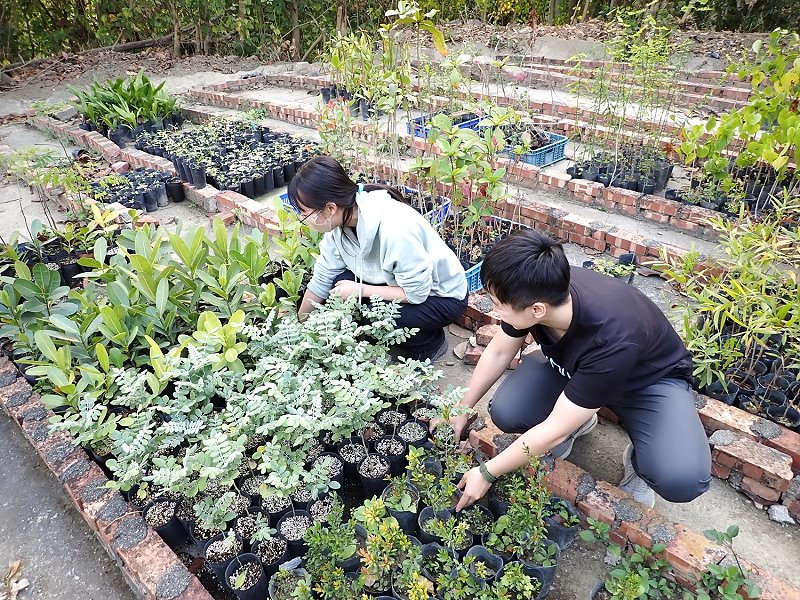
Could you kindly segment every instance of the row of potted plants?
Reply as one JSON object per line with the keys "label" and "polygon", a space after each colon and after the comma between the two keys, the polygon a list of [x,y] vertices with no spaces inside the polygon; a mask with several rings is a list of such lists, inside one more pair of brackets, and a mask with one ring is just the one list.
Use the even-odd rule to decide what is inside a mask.
{"label": "row of potted plants", "polygon": [[155,86],[141,69],[135,76],[127,78],[119,78],[101,83],[95,80],[86,91],[72,86],[68,88],[77,98],[71,102],[82,118],[80,128],[90,131],[99,131],[121,147],[143,132],[181,126],[184,119],[179,109],[177,99],[163,90],[165,82]]}
{"label": "row of potted plants", "polygon": [[151,212],[167,206],[171,202],[182,202],[185,198],[185,193],[181,181],[177,178],[157,170],[142,167],[119,174],[112,174],[90,183],[90,196],[96,201],[106,203],[119,203],[126,207]]}
{"label": "row of potted plants", "polygon": [[205,125],[182,132],[157,132],[153,134],[143,134],[136,139],[136,147],[149,153],[164,157],[172,161],[180,178],[200,188],[208,184],[222,190],[231,189],[252,198],[286,185],[302,165],[318,151],[316,145],[284,133],[279,133],[245,120],[220,119],[212,119]]}
{"label": "row of potted plants", "polygon": [[674,165],[662,154],[647,148],[630,146],[623,148],[621,152],[616,155],[605,151],[596,154],[592,159],[579,162],[567,168],[567,173],[574,178],[597,182],[607,187],[617,187],[631,190],[646,194],[653,194],[664,190],[672,174]]}
{"label": "row of potted plants", "polygon": [[800,200],[794,196],[775,200],[774,210],[759,217],[747,214],[735,224],[721,217],[712,220],[711,224],[718,233],[725,259],[705,259],[706,267],[700,266],[698,252],[690,253],[682,259],[665,260],[665,275],[691,300],[682,310],[683,336],[693,356],[696,387],[711,396],[800,431],[800,306],[797,301],[798,285],[792,271],[798,268],[797,231],[792,226],[800,215]]}

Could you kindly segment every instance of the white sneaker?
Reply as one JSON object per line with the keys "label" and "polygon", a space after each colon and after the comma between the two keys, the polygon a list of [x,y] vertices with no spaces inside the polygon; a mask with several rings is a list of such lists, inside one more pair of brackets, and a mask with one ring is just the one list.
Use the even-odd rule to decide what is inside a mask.
{"label": "white sneaker", "polygon": [[561,443],[551,449],[550,452],[555,457],[563,459],[567,458],[571,452],[575,439],[591,432],[596,426],[599,421],[596,413],[580,427]]}
{"label": "white sneaker", "polygon": [[634,451],[632,442],[626,448],[623,454],[624,475],[618,487],[633,497],[638,502],[653,509],[655,502],[655,492],[643,479],[638,476],[633,467],[631,459]]}

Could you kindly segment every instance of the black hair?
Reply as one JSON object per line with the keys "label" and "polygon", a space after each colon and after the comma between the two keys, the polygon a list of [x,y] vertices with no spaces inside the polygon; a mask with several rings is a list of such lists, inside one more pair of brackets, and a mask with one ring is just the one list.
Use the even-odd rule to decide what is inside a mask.
{"label": "black hair", "polygon": [[484,286],[500,303],[509,305],[516,310],[523,310],[538,302],[542,302],[554,306],[562,305],[569,299],[570,268],[561,243],[534,229],[521,229],[513,232],[490,249],[484,259],[481,269],[481,278]]}
{"label": "black hair", "polygon": [[[299,212],[299,204],[317,210],[322,209],[327,203],[332,202],[338,206],[344,208],[343,219],[344,224],[348,222],[355,207],[358,185],[349,177],[341,164],[330,156],[324,155],[319,155],[306,162],[299,170],[289,183],[287,191],[290,204]],[[400,191],[393,187],[380,184],[364,184],[363,191],[386,190],[391,197],[400,202],[406,202]]]}

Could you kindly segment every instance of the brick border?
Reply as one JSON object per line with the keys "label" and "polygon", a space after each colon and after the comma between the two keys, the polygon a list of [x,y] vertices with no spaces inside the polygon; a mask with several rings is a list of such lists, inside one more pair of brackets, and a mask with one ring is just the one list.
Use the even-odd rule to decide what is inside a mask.
{"label": "brick border", "polygon": [[[617,487],[606,482],[597,480],[581,468],[567,461],[547,455],[543,460],[547,473],[545,480],[550,492],[575,504],[584,515],[611,525],[610,539],[614,542],[623,544],[627,541],[649,548],[655,543],[664,543],[666,548],[662,556],[673,568],[680,583],[687,586],[691,581],[691,577],[703,572],[709,563],[721,563],[727,556],[723,548],[683,525],[669,521],[655,510],[643,506]],[[774,575],[768,570],[739,559],[745,568],[762,589],[760,600],[784,600],[800,598],[800,588],[795,587]],[[497,451],[496,437],[505,435],[486,417],[486,428],[470,432],[470,441],[473,446],[489,456],[494,456]]]}
{"label": "brick border", "polygon": [[148,526],[139,513],[117,493],[107,488],[107,477],[66,432],[51,433],[47,422],[53,413],[44,406],[17,369],[5,356],[0,356],[0,404],[19,427],[47,467],[63,485],[64,489],[74,505],[109,555],[116,563],[137,598],[151,600],[213,600],[211,596],[196,577],[189,572],[177,556],[152,528]]}

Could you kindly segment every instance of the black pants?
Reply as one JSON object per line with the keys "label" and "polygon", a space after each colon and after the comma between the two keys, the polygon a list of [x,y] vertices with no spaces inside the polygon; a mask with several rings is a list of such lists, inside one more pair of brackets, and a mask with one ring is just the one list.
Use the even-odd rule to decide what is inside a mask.
{"label": "black pants", "polygon": [[[423,360],[431,355],[441,346],[445,339],[444,328],[455,322],[457,318],[463,314],[467,306],[467,298],[460,299],[441,297],[431,295],[422,304],[414,304],[404,303],[400,304],[400,314],[396,321],[397,328],[416,328],[420,330],[405,342],[396,346],[403,356]],[[346,280],[355,281],[355,275],[348,269],[334,279],[334,285],[339,281]],[[369,298],[363,298],[361,302],[369,302]]]}
{"label": "black pants", "polygon": [[[646,388],[616,400],[608,406],[620,419],[634,446],[632,462],[635,471],[663,498],[672,502],[688,502],[705,492],[711,481],[711,456],[708,441],[695,407],[693,394],[688,383],[677,379],[662,379]],[[490,416],[499,429],[510,433],[522,433],[545,420],[550,414],[568,380],[547,363],[541,353],[537,352],[524,358],[521,364],[507,376],[498,388],[489,405]]]}

